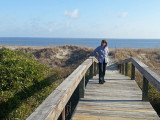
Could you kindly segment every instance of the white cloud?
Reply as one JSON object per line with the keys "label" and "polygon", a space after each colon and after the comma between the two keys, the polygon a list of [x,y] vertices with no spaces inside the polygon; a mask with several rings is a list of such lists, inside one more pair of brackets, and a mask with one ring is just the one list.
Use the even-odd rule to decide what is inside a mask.
{"label": "white cloud", "polygon": [[53,29],[51,28],[48,29],[49,32],[53,32]]}
{"label": "white cloud", "polygon": [[126,18],[128,16],[128,12],[123,12],[121,15],[122,18]]}
{"label": "white cloud", "polygon": [[80,10],[76,9],[72,12],[66,11],[64,11],[64,15],[67,16],[69,16],[71,18],[77,18],[79,13],[79,11]]}

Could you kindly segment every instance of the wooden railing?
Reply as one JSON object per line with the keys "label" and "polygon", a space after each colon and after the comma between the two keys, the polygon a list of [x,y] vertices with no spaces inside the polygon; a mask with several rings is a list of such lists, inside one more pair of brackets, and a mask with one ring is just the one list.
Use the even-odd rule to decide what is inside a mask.
{"label": "wooden railing", "polygon": [[87,59],[80,65],[56,88],[38,107],[27,119],[28,120],[57,120],[60,116],[61,114],[61,118],[59,119],[65,120],[66,116],[65,115],[65,108],[67,103],[71,97],[73,93],[77,88],[78,86],[79,92],[79,98],[83,98],[84,97],[85,85],[85,75],[88,69],[90,70],[89,73],[91,77],[96,74],[98,70],[97,63],[98,62],[96,58],[94,57],[90,57]]}
{"label": "wooden railing", "polygon": [[128,73],[128,63],[130,62],[132,63],[131,72],[131,80],[134,80],[135,78],[135,67],[137,68],[139,72],[143,75],[143,81],[142,96],[142,100],[144,101],[148,101],[148,82],[150,82],[160,93],[160,75],[155,72],[152,70],[146,65],[137,59],[132,57],[133,58],[126,59],[122,61],[121,60],[118,64],[118,68],[120,72],[121,73],[126,75],[127,77]]}

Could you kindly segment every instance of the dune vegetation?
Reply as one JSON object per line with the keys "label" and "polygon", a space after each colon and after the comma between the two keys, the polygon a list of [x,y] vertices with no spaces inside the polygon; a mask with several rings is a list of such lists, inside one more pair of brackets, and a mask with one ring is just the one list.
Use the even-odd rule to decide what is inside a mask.
{"label": "dune vegetation", "polygon": [[[73,70],[87,58],[91,55],[93,55],[93,48],[82,47],[78,46],[66,45],[65,46],[47,47],[23,47],[19,46],[13,47],[14,46],[6,47],[1,47],[0,52],[0,70],[1,68],[0,77],[0,108],[1,110],[0,115],[0,119],[8,120],[10,119],[23,120],[27,118],[42,102]],[[155,71],[160,73],[160,49],[119,49],[113,50],[115,49],[110,49],[110,55],[113,55],[115,57],[115,61],[119,61],[131,57],[136,57],[139,59]],[[150,83],[149,88],[149,99],[152,105],[160,116],[160,94]],[[142,76],[136,69],[136,80],[141,89],[142,87]],[[130,71],[129,74],[130,77]]]}
{"label": "dune vegetation", "polygon": [[[0,50],[0,87],[0,119],[8,120],[10,119],[23,120],[27,118],[42,102],[68,75],[82,62],[89,56],[90,56],[92,51],[86,48],[74,46],[64,46],[60,47],[44,48],[39,49],[31,48],[17,48],[13,50],[3,47]],[[66,51],[70,51],[67,54]],[[78,57],[75,55],[78,54]]]}

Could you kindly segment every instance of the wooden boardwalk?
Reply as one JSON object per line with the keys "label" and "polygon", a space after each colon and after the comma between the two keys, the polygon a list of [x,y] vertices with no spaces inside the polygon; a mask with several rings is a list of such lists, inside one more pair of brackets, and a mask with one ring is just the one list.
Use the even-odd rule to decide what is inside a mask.
{"label": "wooden boardwalk", "polygon": [[74,113],[72,117],[72,120],[159,120],[159,118],[157,114],[154,110],[149,102],[142,101],[142,92],[138,86],[135,80],[131,80],[130,78],[120,74],[116,69],[117,69],[115,65],[116,64],[109,64],[111,65],[107,66],[106,75],[105,77],[106,83],[102,84],[98,84],[98,75],[94,76],[93,79],[90,79],[85,90],[85,94],[84,98],[81,98]]}

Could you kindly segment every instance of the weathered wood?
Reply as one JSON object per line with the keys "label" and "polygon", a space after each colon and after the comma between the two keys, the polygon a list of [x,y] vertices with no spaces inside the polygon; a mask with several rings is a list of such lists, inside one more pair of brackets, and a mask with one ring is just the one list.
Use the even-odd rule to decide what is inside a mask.
{"label": "weathered wood", "polygon": [[126,62],[125,65],[125,76],[128,76],[128,62]]}
{"label": "weathered wood", "polygon": [[85,86],[85,74],[81,81],[79,85],[79,96],[80,98],[84,98]]}
{"label": "weathered wood", "polygon": [[121,75],[123,72],[123,65],[121,63]]}
{"label": "weathered wood", "polygon": [[132,62],[131,74],[131,80],[135,80],[135,67],[133,63]]}
{"label": "weathered wood", "polygon": [[133,65],[137,68],[139,72],[141,72],[146,79],[160,92],[160,75],[151,69],[146,65],[140,61],[136,58],[132,57],[133,58],[129,58],[122,61],[117,64],[120,64],[128,62],[132,62]]}
{"label": "weathered wood", "polygon": [[140,88],[138,86],[135,80],[131,80],[128,76],[121,75],[117,70],[111,70],[113,69],[113,65],[109,65],[111,66],[107,66],[106,74],[105,78],[106,82],[102,85],[103,84],[98,84],[98,75],[93,77],[93,79],[90,79],[85,90],[85,97],[81,99],[80,100],[74,113],[72,120],[158,120],[159,118],[155,111],[152,107],[150,103],[145,101],[142,101],[142,92]]}
{"label": "weathered wood", "polygon": [[97,69],[97,63],[95,62],[93,63],[94,67],[94,77],[97,73],[96,74]]}
{"label": "weathered wood", "polygon": [[123,60],[117,63],[120,64],[128,62],[131,62],[133,58],[130,58]]}
{"label": "weathered wood", "polygon": [[121,68],[122,70],[121,65],[121,64],[119,64],[119,71],[121,74]]}
{"label": "weathered wood", "polygon": [[56,89],[41,103],[38,107],[27,119],[28,120],[57,120],[59,116],[62,112],[64,110],[65,106],[73,93],[77,87],[88,69],[93,63],[94,62],[92,61],[97,62],[97,59],[94,57],[90,57],[87,59],[71,73]]}
{"label": "weathered wood", "polygon": [[97,75],[99,72],[99,63],[97,63]]}
{"label": "weathered wood", "polygon": [[95,70],[94,60],[92,58],[92,73],[93,71],[92,75],[94,76],[94,71],[95,73],[94,68]]}
{"label": "weathered wood", "polygon": [[148,81],[143,75],[143,82],[142,95],[142,100],[144,101],[148,101]]}
{"label": "weathered wood", "polygon": [[119,68],[120,68],[118,63],[117,65],[117,69],[119,72]]}
{"label": "weathered wood", "polygon": [[93,64],[92,64],[89,69],[90,70],[89,74],[90,78],[93,78]]}
{"label": "weathered wood", "polygon": [[124,75],[124,64],[122,64],[122,75]]}
{"label": "weathered wood", "polygon": [[65,120],[65,106],[62,112],[62,120]]}

